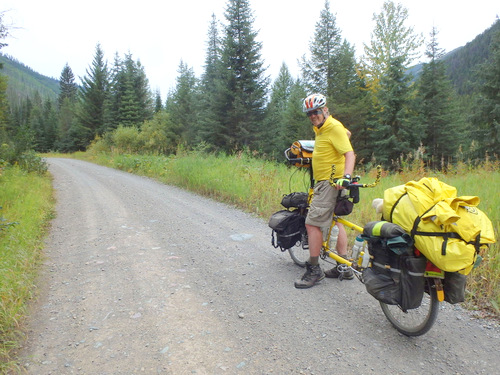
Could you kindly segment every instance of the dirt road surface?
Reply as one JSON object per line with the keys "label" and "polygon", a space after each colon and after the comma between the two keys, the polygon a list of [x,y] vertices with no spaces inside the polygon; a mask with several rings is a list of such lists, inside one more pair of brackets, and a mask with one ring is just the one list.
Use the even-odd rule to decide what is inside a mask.
{"label": "dirt road surface", "polygon": [[296,290],[292,283],[304,271],[293,264],[288,254],[272,248],[267,222],[223,204],[144,178],[77,160],[49,159],[57,200],[57,212],[46,245],[46,261],[42,270],[37,303],[33,307],[28,328],[28,339],[21,353],[20,364],[31,374],[381,374],[494,374],[500,367],[500,329],[495,323],[474,318],[460,307],[444,304],[434,327],[423,337],[409,338],[398,333],[384,317],[378,304],[358,281],[325,280],[310,290]]}

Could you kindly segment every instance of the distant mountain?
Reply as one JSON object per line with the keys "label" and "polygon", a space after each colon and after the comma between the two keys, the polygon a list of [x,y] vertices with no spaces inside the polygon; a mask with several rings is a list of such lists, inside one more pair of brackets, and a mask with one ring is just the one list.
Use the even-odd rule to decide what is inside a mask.
{"label": "distant mountain", "polygon": [[474,91],[475,75],[482,64],[486,62],[490,57],[490,45],[492,38],[495,33],[500,32],[500,20],[497,20],[493,25],[464,46],[453,51],[445,55],[442,59],[446,62],[448,74],[458,93],[462,95],[470,94]]}
{"label": "distant mountain", "polygon": [[[496,32],[500,32],[500,20],[497,20],[493,25],[464,46],[455,49],[445,54],[442,58],[447,67],[447,72],[450,79],[458,94],[463,95],[467,95],[473,93],[475,89],[475,75],[482,64],[486,62],[490,56],[490,44],[493,36]],[[409,71],[414,77],[418,77],[422,70],[424,64],[420,63],[410,68]]]}
{"label": "distant mountain", "polygon": [[3,69],[0,69],[0,74],[4,75],[8,77],[8,88],[7,93],[8,97],[12,103],[16,103],[16,98],[25,98],[26,96],[33,97],[37,91],[43,99],[47,98],[56,100],[59,94],[59,81],[53,78],[49,78],[34,71],[30,68],[11,57],[7,55],[0,54],[0,64],[3,65]]}

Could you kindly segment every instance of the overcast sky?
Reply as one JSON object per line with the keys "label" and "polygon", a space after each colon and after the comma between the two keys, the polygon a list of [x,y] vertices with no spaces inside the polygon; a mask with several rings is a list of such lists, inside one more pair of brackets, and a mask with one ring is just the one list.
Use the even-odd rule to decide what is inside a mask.
{"label": "overcast sky", "polygon": [[[228,0],[193,0],[189,1],[157,0],[143,0],[135,2],[108,0],[1,0],[0,11],[4,11],[4,22],[10,29],[11,35],[5,42],[9,45],[0,50],[40,73],[58,79],[67,62],[77,79],[84,76],[94,57],[96,44],[100,43],[108,61],[111,65],[116,52],[121,57],[128,52],[143,65],[152,90],[160,90],[163,98],[174,85],[179,64],[181,60],[194,70],[197,77],[201,77],[206,53],[207,35],[212,14],[225,24],[224,14]],[[258,40],[263,43],[262,56],[271,78],[275,79],[284,61],[294,76],[298,76],[299,72],[297,61],[301,56],[308,53],[308,46],[314,34],[315,25],[324,6],[325,0],[249,0],[255,17],[254,30],[258,31]],[[409,11],[408,25],[427,39],[433,25],[437,28],[440,47],[448,51],[464,45],[493,24],[500,13],[500,0],[455,1],[447,0],[399,0]],[[384,0],[330,0],[331,9],[344,38],[354,45],[358,56],[363,54],[363,43],[369,43],[374,26],[373,14],[381,12]]]}

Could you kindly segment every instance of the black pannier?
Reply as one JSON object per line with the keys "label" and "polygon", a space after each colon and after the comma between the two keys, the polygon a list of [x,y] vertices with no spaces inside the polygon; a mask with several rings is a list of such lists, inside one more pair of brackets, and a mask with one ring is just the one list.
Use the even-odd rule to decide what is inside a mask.
{"label": "black pannier", "polygon": [[405,311],[420,306],[423,297],[425,286],[425,280],[424,276],[427,260],[424,256],[417,257],[413,255],[413,242],[411,238],[402,228],[395,224],[386,222],[371,222],[365,226],[362,237],[367,240],[371,261],[371,266],[363,271],[363,280],[368,293],[378,300],[387,304],[398,305]]}
{"label": "black pannier", "polygon": [[465,300],[466,276],[457,272],[445,272],[445,277],[443,281],[444,299],[447,303],[454,304],[466,301]]}
{"label": "black pannier", "polygon": [[[269,227],[272,228],[272,245],[276,248],[280,247],[282,251],[284,251],[292,247],[301,241],[302,236],[305,231],[305,217],[301,215],[299,210],[295,210],[291,211],[287,210],[281,210],[272,215],[269,220]],[[275,238],[275,233],[276,235],[276,241]]]}

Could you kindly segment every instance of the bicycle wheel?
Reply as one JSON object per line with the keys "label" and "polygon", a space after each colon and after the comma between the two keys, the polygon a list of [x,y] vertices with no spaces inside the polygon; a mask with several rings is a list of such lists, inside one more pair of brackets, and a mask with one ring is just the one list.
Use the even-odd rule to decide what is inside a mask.
{"label": "bicycle wheel", "polygon": [[436,320],[439,309],[439,303],[435,289],[431,280],[426,280],[427,284],[427,292],[425,292],[421,305],[417,308],[408,310],[405,313],[398,305],[388,305],[382,302],[380,302],[381,307],[384,314],[391,324],[401,333],[408,336],[419,336],[427,333]]}
{"label": "bicycle wheel", "polygon": [[305,263],[309,258],[309,250],[302,247],[302,243],[292,247],[292,248],[287,249],[291,257],[295,264],[299,265],[301,267],[305,267]]}

